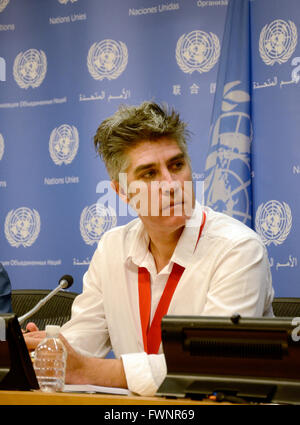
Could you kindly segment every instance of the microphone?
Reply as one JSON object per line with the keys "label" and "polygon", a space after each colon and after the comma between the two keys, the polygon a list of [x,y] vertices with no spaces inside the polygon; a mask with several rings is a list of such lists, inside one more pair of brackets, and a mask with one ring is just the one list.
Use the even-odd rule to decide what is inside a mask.
{"label": "microphone", "polygon": [[22,316],[21,315],[18,319],[20,325],[38,311],[39,311],[42,306],[46,303],[58,292],[62,289],[66,289],[70,287],[73,283],[73,277],[69,275],[63,275],[59,281],[59,285],[53,290],[45,297],[38,302],[32,309]]}

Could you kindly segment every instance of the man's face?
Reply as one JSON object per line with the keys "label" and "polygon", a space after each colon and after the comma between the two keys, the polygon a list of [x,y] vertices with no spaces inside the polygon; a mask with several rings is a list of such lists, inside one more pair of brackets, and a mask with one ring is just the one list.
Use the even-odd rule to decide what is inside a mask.
{"label": "man's face", "polygon": [[187,218],[191,216],[192,211],[194,204],[194,196],[192,184],[191,170],[188,160],[179,147],[176,141],[166,138],[162,138],[155,141],[142,141],[135,147],[129,150],[127,154],[129,159],[130,165],[127,170],[126,178],[127,180],[127,199],[132,207],[136,210],[145,225],[152,226],[158,225],[176,229],[183,226]]}

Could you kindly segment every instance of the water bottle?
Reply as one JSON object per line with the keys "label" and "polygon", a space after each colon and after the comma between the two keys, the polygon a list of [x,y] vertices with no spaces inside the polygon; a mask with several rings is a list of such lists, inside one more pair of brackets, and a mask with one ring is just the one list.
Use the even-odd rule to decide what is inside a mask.
{"label": "water bottle", "polygon": [[63,344],[59,338],[60,326],[48,325],[46,328],[46,338],[40,342],[35,351],[34,362],[34,367],[40,389],[45,392],[51,392],[62,391],[64,387],[67,352]]}

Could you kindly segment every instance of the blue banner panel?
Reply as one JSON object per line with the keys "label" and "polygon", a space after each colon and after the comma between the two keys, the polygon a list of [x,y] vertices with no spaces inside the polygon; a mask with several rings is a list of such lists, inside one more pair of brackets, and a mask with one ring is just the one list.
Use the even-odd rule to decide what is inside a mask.
{"label": "blue banner panel", "polygon": [[253,143],[253,169],[254,217],[256,230],[261,236],[268,250],[276,296],[300,296],[300,281],[299,268],[300,254],[299,247],[300,225],[300,193],[299,189],[300,163],[299,135],[300,131],[299,113],[300,95],[300,47],[299,43],[300,21],[300,6],[297,0],[282,1],[278,0],[271,1],[263,0],[251,2],[252,40],[252,90],[254,138]]}
{"label": "blue banner panel", "polygon": [[193,168],[193,177],[198,189],[198,196],[202,198],[202,183],[209,128],[227,1],[210,2],[202,1],[114,0],[51,0],[44,2],[37,0],[0,0],[0,260],[8,270],[14,288],[53,288],[64,273],[73,274],[75,282],[71,289],[80,292],[82,288],[82,277],[88,266],[101,235],[113,226],[127,223],[134,215],[112,192],[106,169],[94,150],[93,137],[101,121],[116,111],[120,104],[138,104],[144,100],[166,102],[177,109],[188,124],[192,134],[190,146]]}
{"label": "blue banner panel", "polygon": [[[223,147],[210,153],[219,158],[219,169],[214,168],[213,181],[219,176],[226,177],[220,164],[227,165],[227,181],[223,179],[223,190],[210,195],[213,208],[236,213],[235,217],[254,227],[261,236],[269,253],[276,296],[300,296],[299,266],[300,204],[298,184],[300,175],[299,126],[300,48],[299,44],[300,8],[298,0],[249,0],[250,47],[243,50],[242,28],[234,37],[241,44],[241,56],[234,60],[235,51],[222,48],[228,1],[224,0],[126,0],[0,0],[0,259],[10,275],[13,288],[54,288],[62,275],[71,274],[75,281],[71,290],[81,292],[82,279],[101,235],[111,227],[127,223],[134,215],[115,195],[111,188],[107,171],[93,148],[93,137],[101,121],[116,111],[121,104],[138,104],[145,100],[164,101],[179,111],[191,130],[190,151],[197,198],[203,202],[203,184],[212,139],[210,129],[216,117],[213,111],[219,66],[221,72],[225,55],[229,57],[229,70],[223,107],[234,109],[225,111],[213,134]],[[236,72],[242,65],[242,56],[249,62],[248,86]],[[229,123],[226,114],[236,115]]]}

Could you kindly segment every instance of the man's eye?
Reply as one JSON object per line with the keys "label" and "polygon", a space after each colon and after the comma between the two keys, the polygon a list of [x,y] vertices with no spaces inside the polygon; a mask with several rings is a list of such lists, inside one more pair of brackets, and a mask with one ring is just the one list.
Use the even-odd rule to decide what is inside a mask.
{"label": "man's eye", "polygon": [[152,179],[156,174],[154,170],[150,170],[145,173],[141,175],[141,178],[144,179]]}
{"label": "man's eye", "polygon": [[186,164],[182,161],[177,161],[176,163],[172,164],[171,168],[175,171],[181,170],[184,166]]}

